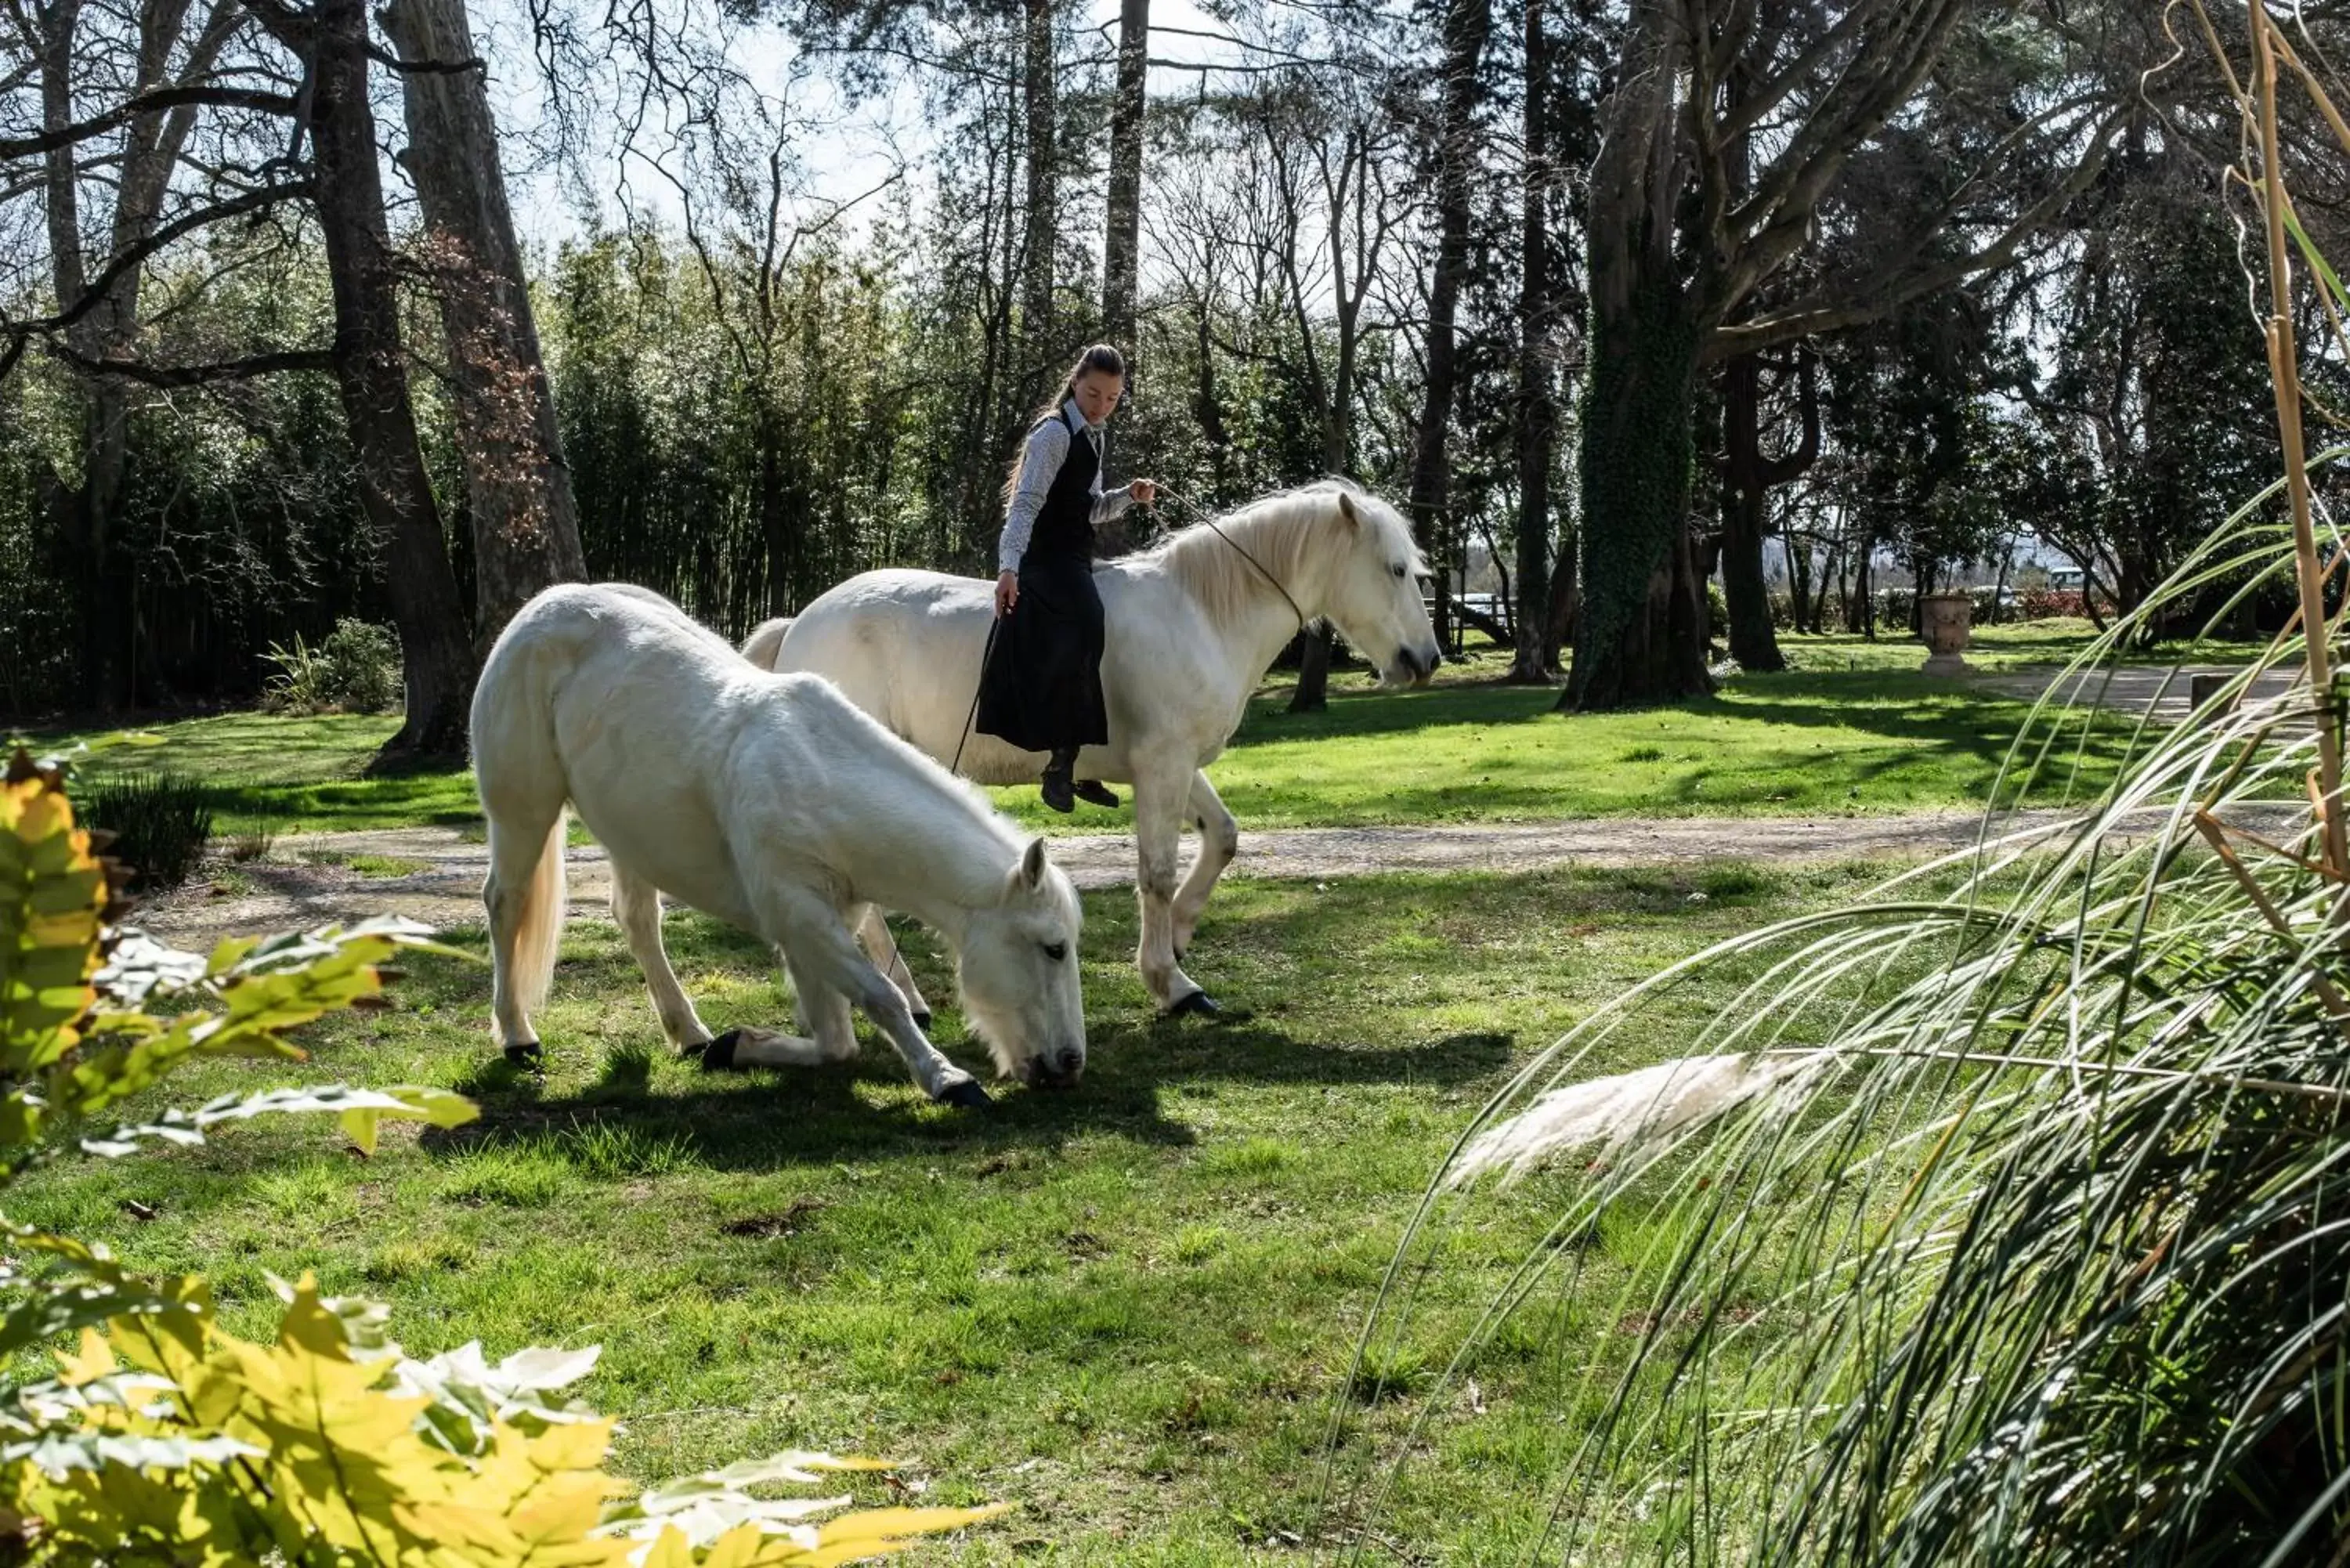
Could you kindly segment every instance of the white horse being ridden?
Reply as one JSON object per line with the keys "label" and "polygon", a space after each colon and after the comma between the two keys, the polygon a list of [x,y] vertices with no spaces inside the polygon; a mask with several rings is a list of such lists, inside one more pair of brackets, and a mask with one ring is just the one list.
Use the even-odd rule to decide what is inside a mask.
{"label": "white horse being ridden", "polygon": [[[891,1041],[931,1097],[962,1106],[985,1103],[985,1091],[929,1043],[896,986],[859,953],[850,930],[876,902],[924,920],[953,949],[966,1012],[1003,1072],[1040,1085],[1072,1082],[1084,1068],[1085,1037],[1076,951],[1081,915],[1072,886],[1045,851],[974,791],[876,723],[822,679],[761,672],[660,597],[631,587],[566,585],[538,595],[507,626],[486,661],[471,712],[473,761],[489,830],[491,867],[484,889],[494,962],[493,1033],[511,1060],[540,1054],[528,1013],[546,997],[564,916],[565,803],[574,807],[610,856],[613,914],[645,976],[664,1033],[681,1052],[702,1045],[706,1066],[813,1064],[855,1054],[849,1004],[860,1005]],[[774,943],[792,974],[803,1037],[746,1028],[713,1043],[666,959],[660,932],[661,891]]]}
{"label": "white horse being ridden", "polygon": [[[1215,524],[1187,527],[1144,553],[1106,563],[1096,573],[1109,634],[1101,667],[1109,742],[1080,752],[1075,775],[1133,785],[1141,922],[1137,961],[1154,1001],[1166,1011],[1214,1012],[1217,1005],[1179,966],[1216,881],[1237,852],[1237,824],[1200,769],[1220,755],[1272,661],[1306,619],[1327,619],[1395,685],[1425,683],[1440,657],[1418,586],[1425,568],[1405,523],[1391,507],[1343,481],[1328,481],[1263,499]],[[966,730],[993,613],[989,583],[925,572],[889,570],[859,575],[824,593],[795,618],[762,625],[744,644],[744,655],[762,668],[812,671],[834,679],[857,704],[937,760],[960,759],[961,773],[986,784],[1033,782],[1044,759]],[[1179,837],[1187,819],[1201,833],[1201,853],[1178,887]],[[890,968],[918,1012],[922,1006],[901,964]],[[879,953],[877,919],[863,927],[868,950]]]}

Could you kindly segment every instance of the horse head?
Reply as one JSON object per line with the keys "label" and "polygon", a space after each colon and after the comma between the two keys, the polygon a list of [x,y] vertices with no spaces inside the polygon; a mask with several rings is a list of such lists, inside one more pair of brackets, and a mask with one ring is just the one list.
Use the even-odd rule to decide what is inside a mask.
{"label": "horse head", "polygon": [[1073,886],[1064,872],[1049,861],[1044,838],[1032,839],[1003,884],[999,902],[970,911],[958,956],[958,979],[967,1018],[993,1056],[1000,1073],[1038,1086],[1067,1086],[1082,1075],[1086,1059],[1086,1033],[1077,952],[1083,914]]}
{"label": "horse head", "polygon": [[1346,486],[1330,491],[1335,502],[1333,526],[1340,539],[1321,610],[1351,647],[1374,661],[1383,688],[1426,685],[1440,659],[1440,651],[1420,593],[1420,582],[1429,573],[1404,520],[1386,503]]}

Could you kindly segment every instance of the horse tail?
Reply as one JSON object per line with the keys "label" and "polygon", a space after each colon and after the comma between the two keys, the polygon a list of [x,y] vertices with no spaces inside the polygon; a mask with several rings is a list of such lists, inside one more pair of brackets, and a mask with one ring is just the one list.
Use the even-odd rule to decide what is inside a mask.
{"label": "horse tail", "polygon": [[558,810],[525,879],[515,941],[512,981],[520,1007],[525,1013],[543,1007],[548,995],[567,914],[567,894],[565,863],[567,810]]}
{"label": "horse tail", "polygon": [[776,668],[776,660],[783,640],[794,623],[792,618],[782,618],[768,620],[756,627],[742,646],[742,653],[749,661],[763,669],[772,670]]}
{"label": "horse tail", "polygon": [[511,930],[511,947],[499,988],[519,1006],[500,1009],[499,1031],[546,1002],[566,918],[565,849],[569,789],[555,725],[552,693],[564,667],[577,650],[562,647],[564,607],[546,603],[553,595],[592,591],[561,587],[527,605],[508,626],[484,663],[470,714],[475,780],[488,827],[489,867],[484,891],[494,935]]}

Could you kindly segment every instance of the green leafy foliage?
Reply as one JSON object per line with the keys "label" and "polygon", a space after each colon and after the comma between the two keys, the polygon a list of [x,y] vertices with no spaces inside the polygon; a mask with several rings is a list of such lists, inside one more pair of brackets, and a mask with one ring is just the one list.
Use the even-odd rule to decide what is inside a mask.
{"label": "green leafy foliage", "polygon": [[[847,1499],[775,1499],[756,1489],[815,1485],[825,1474],[886,1466],[796,1452],[639,1492],[607,1469],[613,1424],[556,1394],[590,1371],[597,1353],[525,1350],[491,1366],[476,1344],[430,1360],[409,1359],[385,1335],[381,1307],[321,1295],[308,1277],[288,1289],[274,1342],[248,1342],[221,1329],[202,1280],[133,1276],[101,1246],[0,1220],[0,1368],[57,1348],[55,1375],[0,1384],[0,1551],[42,1562],[333,1564],[831,1564],[872,1555],[990,1516],[992,1509],[843,1510]],[[200,958],[110,927],[111,878],[75,820],[59,775],[20,753],[0,788],[0,1183],[60,1153],[118,1157],[154,1142],[200,1143],[215,1126],[274,1113],[333,1113],[360,1152],[371,1152],[385,1117],[454,1127],[477,1116],[471,1102],[442,1089],[314,1087],[234,1094],[91,1136],[89,1119],[203,1055],[302,1056],[286,1032],[380,997],[384,958],[427,942],[421,929],[391,919],[268,939],[232,938]]]}
{"label": "green leafy foliage", "polygon": [[107,856],[131,871],[131,887],[140,890],[165,890],[184,882],[199,862],[212,835],[214,810],[210,785],[190,774],[172,769],[110,774],[77,789],[79,819],[110,836]]}
{"label": "green leafy foliage", "polygon": [[402,696],[400,653],[397,634],[392,628],[346,617],[338,619],[333,631],[314,649],[297,633],[291,649],[273,643],[265,659],[277,669],[264,686],[264,706],[273,711],[304,715],[331,712],[381,712],[396,708]]}

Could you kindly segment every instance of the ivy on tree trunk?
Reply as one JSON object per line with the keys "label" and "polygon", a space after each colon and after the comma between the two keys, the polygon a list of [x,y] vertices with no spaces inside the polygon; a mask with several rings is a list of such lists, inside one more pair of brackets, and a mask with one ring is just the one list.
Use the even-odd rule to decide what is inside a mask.
{"label": "ivy on tree trunk", "polygon": [[380,17],[399,53],[409,142],[400,160],[415,182],[425,226],[424,246],[448,341],[452,395],[474,545],[475,638],[484,652],[517,609],[546,587],[587,577],[571,486],[502,173],[496,130],[486,91],[486,65],[476,56],[463,0],[391,0]]}
{"label": "ivy on tree trunk", "polygon": [[1582,608],[1570,681],[1561,705],[1583,709],[1640,706],[1711,691],[1704,658],[1704,605],[1687,526],[1694,458],[1692,420],[1700,328],[1678,285],[1646,281],[1621,299],[1595,298],[1587,353],[1590,369],[1580,430],[1579,472],[1585,519],[1581,578]]}

